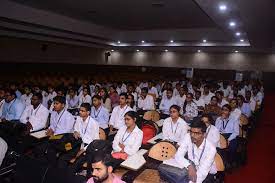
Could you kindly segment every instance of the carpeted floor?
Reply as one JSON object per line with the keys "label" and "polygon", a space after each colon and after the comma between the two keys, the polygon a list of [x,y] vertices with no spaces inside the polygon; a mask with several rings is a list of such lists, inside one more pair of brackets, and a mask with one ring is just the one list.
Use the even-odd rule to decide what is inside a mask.
{"label": "carpeted floor", "polygon": [[226,176],[225,183],[275,183],[275,102],[275,94],[270,94],[265,97],[264,109],[260,119],[259,119],[257,127],[254,132],[249,141],[248,148],[248,160],[246,165],[235,171],[231,174]]}

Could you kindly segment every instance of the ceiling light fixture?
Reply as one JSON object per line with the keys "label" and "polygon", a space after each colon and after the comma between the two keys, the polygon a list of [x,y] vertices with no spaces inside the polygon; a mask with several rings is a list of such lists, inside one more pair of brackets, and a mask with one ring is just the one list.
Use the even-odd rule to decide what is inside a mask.
{"label": "ceiling light fixture", "polygon": [[167,48],[165,51],[166,52],[168,52]]}
{"label": "ceiling light fixture", "polygon": [[244,42],[244,39],[240,39],[240,42]]}
{"label": "ceiling light fixture", "polygon": [[116,42],[119,44],[122,42],[118,41]]}
{"label": "ceiling light fixture", "polygon": [[175,41],[171,40],[170,39],[170,43],[173,43]]}
{"label": "ceiling light fixture", "polygon": [[237,53],[240,51],[236,50],[233,52]]}
{"label": "ceiling light fixture", "polygon": [[140,42],[145,43],[145,41],[143,40]]}
{"label": "ceiling light fixture", "polygon": [[141,50],[136,50],[138,52]]}
{"label": "ceiling light fixture", "polygon": [[226,11],[227,10],[227,6],[223,4],[219,6],[220,11]]}
{"label": "ceiling light fixture", "polygon": [[204,38],[203,43],[206,43],[208,41],[205,39]]}
{"label": "ceiling light fixture", "polygon": [[202,50],[197,50],[198,53],[202,52],[200,51]]}
{"label": "ceiling light fixture", "polygon": [[233,21],[229,22],[229,24],[230,27],[235,27],[236,25],[237,24]]}
{"label": "ceiling light fixture", "polygon": [[242,34],[240,32],[236,32],[235,34],[236,36],[240,36]]}
{"label": "ceiling light fixture", "polygon": [[114,50],[111,50],[111,52],[114,52]]}

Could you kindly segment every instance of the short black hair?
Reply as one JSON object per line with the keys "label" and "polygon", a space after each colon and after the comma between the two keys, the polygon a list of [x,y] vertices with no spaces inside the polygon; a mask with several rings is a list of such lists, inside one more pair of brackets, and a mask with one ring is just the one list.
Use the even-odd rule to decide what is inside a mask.
{"label": "short black hair", "polygon": [[223,108],[227,108],[231,113],[232,109],[231,106],[228,104],[226,104],[221,107]]}
{"label": "short black hair", "polygon": [[144,92],[148,93],[148,88],[147,87],[143,87],[141,90],[142,91],[146,91]]}
{"label": "short black hair", "polygon": [[194,118],[191,123],[190,127],[193,128],[200,128],[203,133],[205,133],[207,129],[207,127],[205,123],[200,120],[200,118]]}
{"label": "short black hair", "polygon": [[202,113],[201,119],[205,117],[208,118],[210,124],[214,125],[214,120],[212,116],[212,115],[204,113],[203,115]]}
{"label": "short black hair", "polygon": [[124,96],[127,100],[127,93],[124,92],[119,95],[120,96]]}
{"label": "short black hair", "polygon": [[212,95],[211,100],[216,99],[217,100],[219,99],[215,96],[213,96]]}
{"label": "short black hair", "polygon": [[169,92],[167,91],[171,91],[173,94],[173,89],[171,88],[169,88],[165,91]]}
{"label": "short black hair", "polygon": [[63,104],[66,104],[66,98],[63,96],[57,96],[53,98],[53,101],[56,101]]}
{"label": "short black hair", "polygon": [[39,97],[37,98],[42,101],[43,97],[41,93],[39,92],[35,92],[34,91],[33,96]]}
{"label": "short black hair", "polygon": [[7,89],[6,88],[5,93],[9,93],[10,95],[15,97],[16,99],[17,97],[16,92],[14,90],[10,89]]}
{"label": "short black hair", "polygon": [[94,95],[92,98],[92,99],[97,98],[95,99],[101,100],[102,98],[102,97],[98,95]]}
{"label": "short black hair", "polygon": [[91,105],[88,103],[83,103],[79,106],[85,108],[86,110],[90,112],[91,110]]}
{"label": "short black hair", "polygon": [[107,166],[112,166],[113,164],[113,157],[112,159],[111,154],[101,153],[103,152],[98,152],[96,153],[95,153],[93,158],[92,159],[91,163],[95,163],[102,162],[105,166],[109,167]]}

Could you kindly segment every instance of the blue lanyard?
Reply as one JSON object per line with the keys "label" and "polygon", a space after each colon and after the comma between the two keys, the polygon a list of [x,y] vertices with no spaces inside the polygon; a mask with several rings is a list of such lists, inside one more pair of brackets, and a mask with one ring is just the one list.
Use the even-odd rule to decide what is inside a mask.
{"label": "blue lanyard", "polygon": [[[205,150],[206,144],[206,139],[203,141],[205,142],[203,148],[203,149],[199,157],[198,164],[199,166],[200,164],[200,162],[202,157]],[[195,160],[194,146],[192,142],[192,151],[193,161],[196,161]],[[194,162],[194,163],[195,163],[196,162]]]}
{"label": "blue lanyard", "polygon": [[224,124],[224,120],[222,120],[222,125],[224,131],[227,126],[229,121],[229,118],[226,122],[226,124]]}
{"label": "blue lanyard", "polygon": [[129,138],[132,133],[132,132],[128,134],[126,138],[124,140],[124,137],[127,131],[127,129],[126,129],[123,135],[122,140],[123,143]]}
{"label": "blue lanyard", "polygon": [[96,115],[96,109],[95,107],[94,114],[95,118],[97,118],[101,110],[102,106],[103,105],[101,105]]}

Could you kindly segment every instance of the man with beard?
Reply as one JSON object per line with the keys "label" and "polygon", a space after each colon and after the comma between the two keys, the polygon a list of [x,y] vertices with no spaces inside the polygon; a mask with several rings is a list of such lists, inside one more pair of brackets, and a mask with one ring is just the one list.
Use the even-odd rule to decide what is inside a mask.
{"label": "man with beard", "polygon": [[123,181],[118,177],[112,173],[113,171],[113,167],[110,165],[112,164],[111,160],[111,156],[108,154],[101,153],[97,153],[94,157],[92,163],[92,170],[93,168],[92,177],[86,182],[89,183],[126,183]]}

